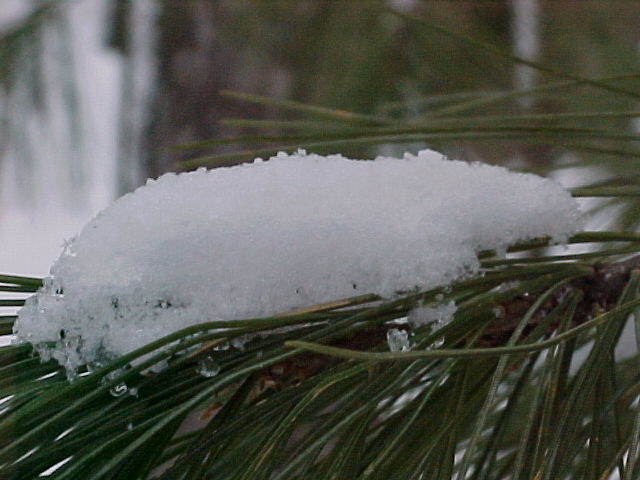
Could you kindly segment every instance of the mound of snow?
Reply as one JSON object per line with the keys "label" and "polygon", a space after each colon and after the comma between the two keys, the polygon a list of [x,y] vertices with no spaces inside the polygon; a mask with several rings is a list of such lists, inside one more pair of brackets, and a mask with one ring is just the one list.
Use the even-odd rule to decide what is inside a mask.
{"label": "mound of snow", "polygon": [[380,157],[373,161],[355,161],[336,155],[326,157],[300,152],[234,167],[164,175],[118,200],[88,224],[54,264],[43,288],[24,305],[14,327],[19,342],[57,342],[56,348],[40,348],[41,354],[50,354],[69,369],[121,355],[179,329],[206,321],[239,319],[269,315],[308,305],[370,292],[389,297],[400,291],[444,285],[478,271],[477,251],[487,249],[502,250],[515,241],[548,235],[559,242],[578,230],[581,222],[577,203],[557,183],[534,175],[514,173],[500,167],[449,160],[431,150],[399,159]]}

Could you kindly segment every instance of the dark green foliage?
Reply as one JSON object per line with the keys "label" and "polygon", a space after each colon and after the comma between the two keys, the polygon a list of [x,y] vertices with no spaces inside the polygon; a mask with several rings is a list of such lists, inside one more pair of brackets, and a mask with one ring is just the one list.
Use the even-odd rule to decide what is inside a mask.
{"label": "dark green foliage", "polygon": [[[29,345],[0,348],[2,395],[15,395],[4,403],[0,424],[3,478],[29,478],[73,454],[74,458],[56,471],[53,478],[144,478],[165,460],[178,459],[162,478],[381,478],[446,478],[472,471],[474,478],[530,478],[540,473],[541,478],[591,478],[585,473],[626,467],[621,458],[633,442],[638,429],[638,409],[632,405],[640,390],[637,356],[618,361],[613,351],[629,313],[639,306],[638,278],[631,265],[621,274],[626,284],[622,292],[613,292],[618,306],[589,320],[584,315],[586,288],[582,278],[595,283],[593,259],[560,262],[551,257],[537,257],[538,263],[504,265],[513,262],[488,259],[484,277],[456,283],[451,289],[416,293],[388,302],[357,297],[350,308],[321,309],[302,314],[236,322],[231,330],[207,333],[225,323],[208,323],[177,332],[69,385],[56,362],[42,363],[31,355]],[[388,354],[381,324],[404,315],[419,301],[433,301],[439,293],[459,303],[455,321],[433,332],[428,326],[415,330],[412,352]],[[495,324],[494,307],[511,305],[525,298],[533,299],[504,345],[482,336],[488,324]],[[250,341],[243,349],[214,349],[221,342],[262,330],[298,325],[299,329]],[[215,404],[216,415],[209,417],[202,430],[182,435],[176,431],[186,417]],[[217,376],[207,379],[196,372],[199,358],[210,354],[223,368]],[[370,352],[323,347],[342,339],[348,345],[356,337],[368,336]],[[605,238],[640,241],[640,235],[578,234],[571,243]],[[169,359],[169,367],[158,374],[142,375],[138,372],[161,359]],[[139,391],[136,395],[111,396],[110,389],[123,382]],[[572,370],[569,364],[582,345],[591,345],[588,356]],[[303,353],[306,348],[357,360],[345,361]],[[4,284],[33,288],[33,280],[9,277]],[[133,358],[146,354],[153,354],[139,366],[122,370]],[[619,254],[602,250],[597,260],[608,264]],[[177,341],[169,350],[153,355],[157,347]],[[36,447],[41,447],[18,463],[10,463]],[[462,462],[454,463],[455,453],[462,455]],[[439,338],[445,339],[440,347],[432,347]],[[633,455],[626,464],[638,463]],[[72,432],[55,439],[73,426]],[[195,352],[187,347],[201,345]]]}
{"label": "dark green foliage", "polygon": [[[27,344],[0,348],[0,472],[0,479],[29,480],[63,460],[73,457],[50,476],[56,479],[147,479],[153,471],[164,480],[233,479],[371,479],[605,479],[616,471],[623,480],[640,479],[640,357],[637,349],[622,358],[618,349],[624,326],[635,318],[636,343],[640,346],[639,306],[640,235],[635,233],[639,224],[640,166],[639,136],[627,126],[637,112],[626,104],[637,98],[638,73],[590,78],[518,59],[496,47],[444,30],[438,22],[416,17],[397,17],[385,12],[401,24],[414,49],[422,36],[466,46],[480,65],[521,62],[559,78],[527,91],[513,91],[504,84],[411,98],[354,113],[329,100],[322,107],[234,92],[224,93],[234,99],[271,106],[287,113],[286,120],[229,119],[226,123],[254,129],[256,135],[212,140],[180,147],[184,150],[227,144],[243,144],[244,151],[192,159],[183,166],[232,164],[276,151],[304,147],[324,153],[355,145],[366,153],[372,145],[421,143],[452,150],[473,144],[476,152],[510,152],[524,145],[547,148],[546,162],[529,162],[526,169],[547,173],[569,167],[605,169],[605,179],[572,191],[575,196],[605,199],[593,211],[610,211],[611,231],[585,232],[568,239],[571,246],[587,245],[585,252],[547,250],[548,238],[513,246],[505,259],[482,252],[483,275],[430,291],[408,293],[392,301],[366,296],[270,318],[205,323],[176,332],[69,384],[56,362],[41,363]],[[413,331],[411,352],[389,353],[385,334],[391,320],[400,318],[421,302],[433,302],[456,300],[455,320],[443,326],[424,326]],[[41,280],[0,275],[0,290],[7,293],[0,306],[19,305],[16,295],[36,291]],[[529,96],[541,101],[563,99],[559,111],[525,112],[516,100]],[[281,327],[293,327],[272,335],[254,337],[241,348],[220,348],[230,340]],[[198,373],[199,362],[210,355],[221,367],[220,373],[208,379]],[[15,316],[0,316],[0,333],[10,332]],[[163,359],[169,366],[159,373],[141,373]],[[138,395],[112,395],[123,382]],[[571,163],[556,161],[571,152]],[[182,431],[184,421],[199,428]],[[329,12],[336,7],[318,2]]]}

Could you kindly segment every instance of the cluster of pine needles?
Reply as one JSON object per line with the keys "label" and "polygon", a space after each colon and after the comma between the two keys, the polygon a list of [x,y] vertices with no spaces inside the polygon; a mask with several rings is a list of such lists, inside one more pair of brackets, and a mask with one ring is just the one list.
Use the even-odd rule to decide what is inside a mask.
{"label": "cluster of pine needles", "polygon": [[[639,73],[590,79],[564,73],[505,53],[492,46],[445,30],[424,18],[400,15],[413,29],[432,29],[504,61],[524,64],[556,79],[531,89],[435,95],[383,106],[374,114],[363,114],[233,92],[224,93],[241,100],[276,107],[293,117],[289,120],[228,119],[226,123],[255,130],[255,135],[210,140],[177,148],[188,152],[228,145],[240,145],[239,152],[192,155],[180,167],[230,165],[283,150],[305,148],[320,153],[385,144],[413,145],[417,142],[438,149],[493,145],[542,145],[573,160],[533,165],[529,169],[544,173],[566,169],[599,169],[600,181],[572,191],[576,197],[594,197],[591,214],[608,216],[612,230],[583,232],[568,239],[569,250],[549,249],[547,238],[514,245],[504,258],[481,252],[482,274],[439,289],[408,292],[391,300],[365,295],[267,318],[205,323],[174,332],[70,383],[56,361],[42,362],[29,343],[0,347],[0,479],[28,480],[47,472],[55,480],[226,479],[230,480],[339,479],[402,480],[573,479],[640,479],[640,318],[636,312],[640,305],[640,234],[635,233],[640,221],[640,136],[629,128],[629,120],[640,114],[629,110],[541,113],[514,112],[521,98],[535,99],[553,95],[578,97],[592,92],[637,103]],[[400,322],[417,305],[455,302],[458,309],[449,324],[427,324],[410,331],[410,351],[389,352],[386,333]],[[41,285],[41,279],[6,275],[0,277],[1,307],[16,308]],[[0,316],[0,333],[11,334],[15,315]],[[622,353],[617,346],[628,335],[636,338],[636,348]],[[220,372],[203,375],[202,362],[215,362]],[[147,368],[162,361],[168,366],[159,373],[147,373]]]}

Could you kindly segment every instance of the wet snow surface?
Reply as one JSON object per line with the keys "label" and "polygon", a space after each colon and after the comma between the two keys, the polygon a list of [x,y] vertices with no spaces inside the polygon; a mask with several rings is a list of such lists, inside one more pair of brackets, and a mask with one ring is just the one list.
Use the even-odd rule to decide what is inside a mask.
{"label": "wet snow surface", "polygon": [[535,175],[514,173],[500,167],[449,160],[431,150],[399,159],[380,157],[373,161],[355,161],[336,155],[326,157],[300,152],[240,166],[178,174],[166,174],[116,201],[87,225],[54,264],[44,286],[20,311],[15,330],[19,342],[57,342],[56,347],[38,349],[46,355],[50,354],[69,369],[122,355],[181,328],[206,321],[239,319],[271,315],[302,306],[373,292],[389,298],[399,291],[439,286],[478,272],[477,251],[488,249],[503,250],[514,241],[547,235],[560,242],[580,228],[581,221],[577,204],[560,185]]}

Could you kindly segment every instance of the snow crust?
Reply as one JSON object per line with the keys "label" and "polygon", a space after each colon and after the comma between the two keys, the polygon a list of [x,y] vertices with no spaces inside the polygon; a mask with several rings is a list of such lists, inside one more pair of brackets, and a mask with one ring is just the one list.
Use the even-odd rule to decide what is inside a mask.
{"label": "snow crust", "polygon": [[[15,323],[16,340],[36,344],[44,356],[50,355],[71,370],[83,364],[95,364],[124,354],[186,326],[214,320],[229,320],[265,316],[308,305],[370,292],[390,298],[401,291],[445,285],[479,271],[478,250],[503,250],[514,241],[547,235],[559,242],[580,229],[581,219],[577,204],[558,183],[530,174],[514,173],[500,167],[449,160],[437,152],[425,150],[416,156],[407,154],[401,159],[380,157],[372,161],[354,161],[335,154],[327,157],[300,152],[234,167],[164,175],[118,200],[89,223],[54,263],[42,289],[28,300]],[[58,342],[54,348],[43,347],[41,342]]]}

